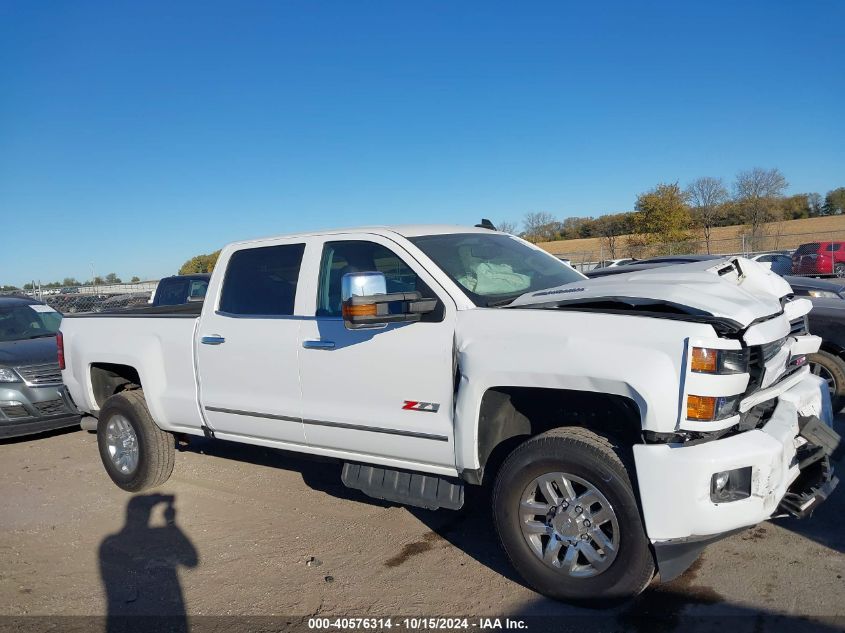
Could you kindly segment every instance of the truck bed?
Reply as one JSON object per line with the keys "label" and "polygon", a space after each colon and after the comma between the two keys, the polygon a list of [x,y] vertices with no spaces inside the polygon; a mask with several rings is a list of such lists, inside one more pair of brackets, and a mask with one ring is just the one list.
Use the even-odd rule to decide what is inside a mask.
{"label": "truck bed", "polygon": [[200,316],[203,303],[198,301],[179,305],[154,306],[150,305],[116,309],[99,312],[86,312],[64,315],[64,319],[77,318],[100,318],[105,317],[128,318],[138,317],[153,318],[196,318]]}

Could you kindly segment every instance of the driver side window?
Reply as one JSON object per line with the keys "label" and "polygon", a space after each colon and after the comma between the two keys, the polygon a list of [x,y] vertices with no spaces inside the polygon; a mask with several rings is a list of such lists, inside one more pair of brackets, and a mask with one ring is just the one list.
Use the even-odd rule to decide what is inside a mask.
{"label": "driver side window", "polygon": [[316,316],[341,317],[341,281],[344,274],[355,272],[380,272],[385,275],[388,293],[417,291],[424,297],[436,297],[429,288],[405,262],[389,249],[379,244],[367,241],[350,240],[344,241],[327,242],[323,248],[319,276],[317,310]]}

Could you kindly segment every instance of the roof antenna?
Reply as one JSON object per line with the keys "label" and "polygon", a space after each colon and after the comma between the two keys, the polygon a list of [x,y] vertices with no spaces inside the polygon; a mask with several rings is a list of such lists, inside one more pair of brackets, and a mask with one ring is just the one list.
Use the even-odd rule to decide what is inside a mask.
{"label": "roof antenna", "polygon": [[489,230],[496,231],[497,229],[489,219],[483,218],[480,223],[475,225],[475,227],[480,228],[488,229]]}

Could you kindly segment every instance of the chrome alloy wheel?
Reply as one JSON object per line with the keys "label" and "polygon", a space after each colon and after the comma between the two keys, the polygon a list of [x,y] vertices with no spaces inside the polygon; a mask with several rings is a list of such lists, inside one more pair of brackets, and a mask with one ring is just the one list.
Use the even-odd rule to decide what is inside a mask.
{"label": "chrome alloy wheel", "polygon": [[139,458],[139,445],[137,436],[132,425],[123,415],[115,414],[109,420],[106,427],[106,443],[109,456],[118,471],[124,474],[132,474],[138,466]]}
{"label": "chrome alloy wheel", "polygon": [[812,374],[816,375],[826,381],[832,397],[834,397],[837,392],[838,387],[835,376],[827,368],[820,364],[811,361],[809,364]]}
{"label": "chrome alloy wheel", "polygon": [[617,556],[620,540],[619,523],[611,504],[597,488],[582,478],[564,473],[556,472],[545,474],[533,480],[525,489],[521,497],[519,512],[522,534],[535,555],[548,566],[569,576],[582,578],[596,576],[608,569]]}

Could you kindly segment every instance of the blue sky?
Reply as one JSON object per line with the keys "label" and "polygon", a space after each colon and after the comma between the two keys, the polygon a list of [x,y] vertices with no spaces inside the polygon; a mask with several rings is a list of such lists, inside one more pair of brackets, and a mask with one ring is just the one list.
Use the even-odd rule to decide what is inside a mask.
{"label": "blue sky", "polygon": [[342,225],[430,222],[474,223],[482,217],[517,221],[528,211],[548,211],[560,218],[632,209],[637,194],[663,182],[714,174],[730,181],[737,170],[756,166],[781,168],[793,193],[845,187],[845,89],[841,33],[845,2],[640,3],[356,2],[213,2],[41,2],[0,0],[0,284],[90,276],[90,261],[98,272],[150,278],[173,273],[191,255],[214,250],[231,240]]}

